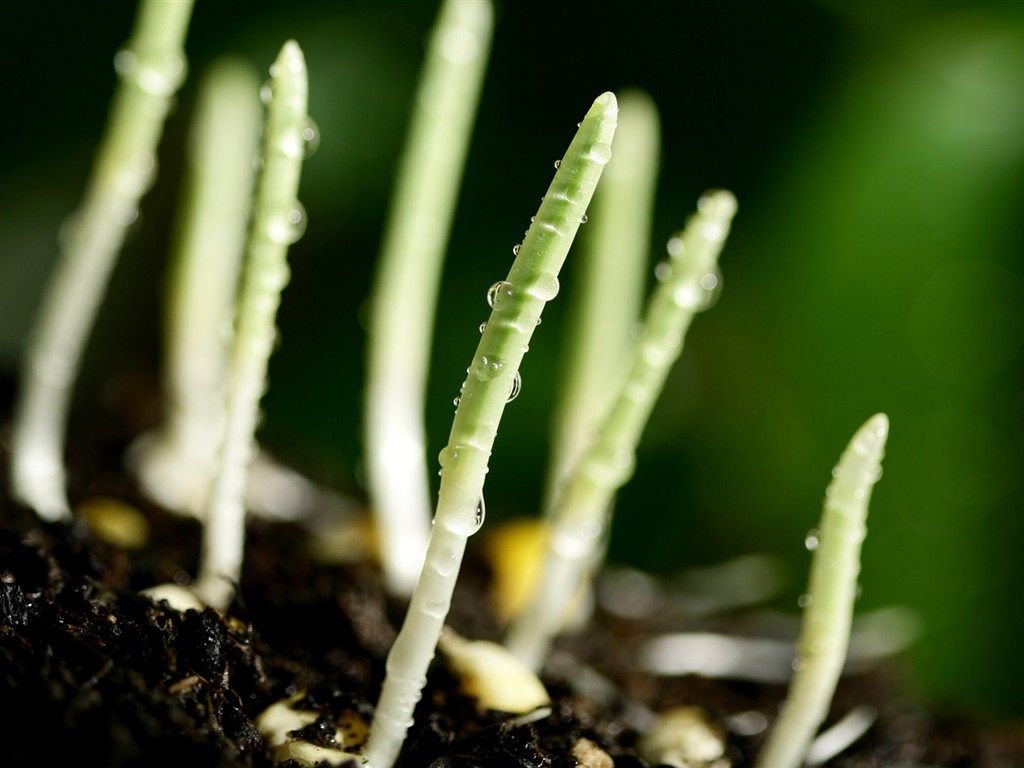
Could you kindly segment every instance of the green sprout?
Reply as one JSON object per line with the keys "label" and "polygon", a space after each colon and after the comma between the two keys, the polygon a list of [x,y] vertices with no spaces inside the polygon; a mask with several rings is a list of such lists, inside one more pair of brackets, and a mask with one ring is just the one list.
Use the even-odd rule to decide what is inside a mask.
{"label": "green sprout", "polygon": [[261,93],[268,105],[262,159],[263,169],[258,183],[246,255],[244,278],[238,305],[227,389],[225,424],[218,471],[212,488],[205,517],[200,568],[194,591],[207,603],[222,610],[227,607],[240,576],[245,529],[244,497],[249,465],[257,452],[254,435],[259,416],[259,403],[266,386],[267,365],[276,337],[275,321],[282,291],[289,279],[287,247],[301,236],[305,226],[305,214],[296,198],[309,134],[307,70],[301,48],[293,41],[286,42],[271,70],[271,82]]}
{"label": "green sprout", "polygon": [[570,299],[569,339],[552,433],[552,447],[543,508],[550,515],[559,488],[585,447],[609,401],[608,381],[615,381],[628,355],[634,325],[640,320],[660,150],[658,109],[646,93],[633,90],[620,95],[615,155],[606,168],[590,209],[592,221],[581,242],[585,246],[573,275]]}
{"label": "green sprout", "polygon": [[387,658],[387,673],[370,730],[365,757],[371,768],[389,768],[398,756],[446,618],[468,537],[481,528],[484,516],[483,485],[493,444],[506,403],[517,394],[521,383],[519,369],[546,302],[554,298],[559,290],[558,274],[610,156],[618,106],[614,94],[604,93],[595,100],[565,154],[523,242],[515,248],[516,256],[507,278],[492,285],[486,297],[492,309],[463,385],[448,443],[439,456],[442,471],[439,499],[424,563],[403,624]]}
{"label": "green sprout", "polygon": [[426,379],[435,305],[446,246],[489,51],[493,19],[490,0],[444,0],[430,42],[382,246],[371,306],[368,340],[368,370],[365,392],[365,451],[369,494],[379,533],[378,539],[385,584],[392,593],[409,596],[418,577],[429,533],[430,503],[424,422]]}
{"label": "green sprout", "polygon": [[137,219],[139,201],[155,180],[156,150],[173,97],[185,77],[186,66],[183,45],[193,6],[192,0],[170,2],[142,1],[129,43],[115,56],[115,67],[121,80],[82,206],[68,222],[57,266],[48,286],[26,352],[15,409],[11,451],[11,485],[14,496],[49,521],[70,519],[63,461],[65,429],[70,398],[85,345],[103,297],[111,271],[129,226]]}
{"label": "green sprout", "polygon": [[[486,292],[491,310],[461,389],[448,443],[440,453],[441,481],[433,528],[426,535],[426,475],[423,462],[423,391],[437,282],[491,34],[491,3],[445,0],[438,20],[385,241],[373,308],[366,426],[371,488],[381,530],[384,578],[395,593],[412,592],[407,616],[387,658],[386,675],[362,757],[369,768],[391,768],[400,752],[444,625],[467,542],[484,522],[483,487],[500,420],[521,387],[520,366],[545,306],[559,291],[558,275],[612,153],[619,106],[611,92],[598,96],[580,125],[505,278]],[[196,485],[151,491],[166,505],[202,510],[205,524],[195,595],[221,612],[229,606],[240,576],[245,530],[244,497],[282,292],[289,279],[288,246],[302,235],[306,217],[296,198],[310,134],[306,64],[300,46],[290,40],[282,48],[262,95],[268,106],[262,160],[237,301],[233,286],[251,174],[241,170],[255,132],[248,114],[254,82],[247,72],[227,65],[210,75],[196,132],[210,134],[210,143],[196,147],[197,183],[189,193],[196,210],[223,203],[212,234],[197,210],[183,230],[168,350],[169,420],[139,467],[146,478],[164,448],[192,474]],[[614,495],[633,472],[635,449],[695,314],[713,303],[720,281],[716,264],[737,208],[731,192],[706,193],[683,232],[671,240],[641,330],[627,355],[628,332],[637,314],[640,270],[622,261],[646,252],[657,152],[657,117],[650,100],[633,94],[623,100],[623,135],[608,187],[592,208],[599,222],[572,370],[589,385],[605,385],[621,367],[626,370],[612,400],[580,382],[569,384],[549,487],[551,527],[543,587],[511,628],[507,646],[529,669],[541,668],[572,595],[589,580],[608,530]],[[60,458],[69,393],[89,326],[120,243],[152,176],[152,160],[165,112],[185,70],[181,47],[192,3],[144,2],[131,45],[117,57],[122,84],[85,204],[57,273],[26,363],[12,450],[13,488],[48,521],[69,517]],[[832,475],[819,532],[808,538],[814,555],[791,693],[758,761],[759,768],[796,768],[804,760],[815,732],[824,720],[846,656],[868,503],[879,473],[889,422],[879,413],[858,430]],[[478,646],[449,633],[445,651],[486,676],[497,663],[519,670],[500,649]],[[236,304],[230,356],[214,330]],[[532,676],[527,708],[547,700],[543,686]],[[208,192],[204,179],[229,176],[228,190]],[[201,255],[215,236],[224,260]],[[213,111],[238,98],[226,115]],[[208,474],[219,445],[215,476]]]}
{"label": "green sprout", "polygon": [[856,432],[833,471],[833,479],[827,490],[819,529],[808,536],[807,545],[813,552],[808,591],[801,599],[804,614],[792,682],[780,714],[759,756],[756,768],[797,768],[802,765],[816,731],[825,718],[846,658],[860,566],[860,551],[866,532],[866,519],[872,488],[881,475],[881,463],[889,428],[887,416],[877,413]]}
{"label": "green sprout", "polygon": [[188,165],[182,199],[183,216],[178,230],[167,295],[169,302],[165,332],[163,391],[165,418],[161,428],[136,440],[128,459],[147,493],[166,508],[199,516],[204,511],[221,441],[224,418],[224,394],[228,360],[227,331],[232,323],[254,178],[253,158],[257,155],[261,115],[257,74],[246,64],[232,59],[215,63],[202,80],[187,159]]}
{"label": "green sprout", "polygon": [[634,451],[670,369],[682,351],[685,335],[695,314],[711,305],[719,285],[717,260],[736,210],[736,199],[727,191],[705,193],[683,233],[669,241],[670,259],[658,265],[656,275],[660,281],[650,301],[641,338],[635,346],[625,380],[600,423],[595,440],[576,464],[562,486],[552,513],[552,529],[545,556],[542,582],[525,611],[513,622],[507,641],[510,650],[534,670],[543,664],[552,640],[560,629],[568,602],[588,577],[600,542],[607,534],[612,497],[631,475],[634,467]]}

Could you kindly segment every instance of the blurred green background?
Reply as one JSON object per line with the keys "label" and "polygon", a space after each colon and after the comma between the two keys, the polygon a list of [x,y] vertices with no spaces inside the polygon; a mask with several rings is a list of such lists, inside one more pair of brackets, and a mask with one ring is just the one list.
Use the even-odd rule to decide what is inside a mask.
{"label": "blurred green background", "polygon": [[[808,567],[803,534],[815,524],[830,468],[856,427],[875,411],[886,410],[893,423],[883,482],[876,488],[864,556],[862,609],[897,603],[915,607],[926,623],[912,660],[924,687],[938,701],[1024,715],[1024,621],[1021,495],[1024,307],[1024,5],[1018,2],[631,2],[609,7],[529,1],[503,3],[444,281],[428,417],[432,453],[445,443],[453,401],[486,314],[485,288],[500,277],[579,119],[599,92],[637,86],[649,90],[661,108],[664,145],[652,259],[707,187],[729,187],[740,199],[740,212],[723,259],[724,293],[714,310],[698,318],[639,452],[639,469],[618,505],[611,557],[666,573],[750,552],[779,553],[791,566],[790,609]],[[302,196],[311,223],[292,256],[293,275],[280,316],[283,343],[273,361],[263,440],[282,456],[336,487],[358,494],[363,312],[389,189],[434,5],[421,2],[253,2],[198,4],[189,40],[190,76],[167,129],[159,176],[120,262],[79,389],[79,413],[95,404],[112,374],[157,370],[160,288],[196,74],[221,53],[241,54],[265,71],[283,40],[293,36],[305,49],[311,72],[311,110],[322,132],[321,149],[306,165]],[[78,203],[115,81],[111,58],[131,29],[132,3],[0,3],[5,107],[0,136],[0,366],[13,370],[55,248],[59,223]],[[489,519],[534,512],[540,493],[573,262],[571,254],[561,296],[550,305],[523,367],[523,393],[505,415],[487,484]]]}

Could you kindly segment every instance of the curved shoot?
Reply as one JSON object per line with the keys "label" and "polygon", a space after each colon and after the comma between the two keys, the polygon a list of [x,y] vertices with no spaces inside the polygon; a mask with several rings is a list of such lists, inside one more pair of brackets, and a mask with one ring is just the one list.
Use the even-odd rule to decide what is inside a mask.
{"label": "curved shoot", "polygon": [[544,306],[558,291],[558,274],[606,164],[611,156],[611,143],[616,125],[617,105],[614,95],[606,92],[594,101],[568,149],[518,252],[507,278],[493,285],[487,295],[492,310],[465,380],[447,446],[439,455],[442,471],[439,499],[424,565],[412,597],[408,613],[387,659],[386,677],[370,731],[365,755],[370,768],[391,768],[399,752],[423,686],[446,617],[468,537],[482,526],[484,511],[482,492],[490,454],[504,407],[519,382],[519,368]]}
{"label": "curved shoot", "polygon": [[248,241],[244,276],[236,318],[237,327],[232,345],[226,403],[225,427],[219,466],[206,510],[199,574],[194,588],[198,596],[219,611],[227,608],[240,574],[245,531],[243,502],[249,467],[256,451],[255,433],[259,412],[259,403],[265,387],[268,362],[276,336],[275,321],[282,291],[290,276],[286,258],[289,245],[301,237],[306,217],[296,198],[306,146],[308,82],[303,52],[293,40],[284,45],[271,71],[263,153],[263,169],[257,188],[253,220]]}
{"label": "curved shoot", "polygon": [[184,79],[186,68],[183,47],[194,1],[167,2],[147,0],[141,4],[130,41],[114,58],[120,82],[82,206],[67,223],[58,263],[43,296],[40,311],[25,353],[14,416],[11,453],[11,482],[13,495],[48,521],[70,518],[63,461],[65,428],[71,394],[87,339],[129,226],[138,218],[139,201],[155,180],[156,151],[173,97]]}
{"label": "curved shoot", "polygon": [[808,591],[801,601],[805,609],[792,681],[781,711],[758,758],[755,768],[798,768],[803,765],[814,735],[826,716],[846,658],[860,566],[860,552],[866,533],[866,517],[873,487],[881,475],[881,464],[889,428],[886,414],[876,414],[859,429],[840,458],[827,491],[820,525],[816,536],[807,539],[813,554]]}
{"label": "curved shoot", "polygon": [[385,234],[371,306],[364,424],[368,488],[376,523],[385,584],[393,594],[409,596],[421,568],[428,535],[431,504],[426,457],[424,400],[438,283],[489,50],[493,17],[490,0],[447,0],[442,4],[430,43]]}
{"label": "curved shoot", "polygon": [[589,575],[599,545],[609,525],[610,506],[614,494],[632,475],[635,449],[672,365],[682,352],[684,337],[696,313],[711,306],[719,283],[717,261],[736,210],[736,199],[727,191],[705,193],[683,233],[669,242],[670,260],[659,264],[656,274],[661,282],[653,294],[646,314],[643,334],[634,349],[626,379],[598,428],[597,438],[567,476],[552,512],[552,528],[540,584],[525,612],[513,622],[506,645],[531,668],[539,670],[560,627],[569,601]]}

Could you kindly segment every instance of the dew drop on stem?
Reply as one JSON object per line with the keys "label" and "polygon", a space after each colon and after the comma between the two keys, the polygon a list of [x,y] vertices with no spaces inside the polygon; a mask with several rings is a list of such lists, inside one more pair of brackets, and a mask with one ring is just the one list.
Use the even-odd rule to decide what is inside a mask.
{"label": "dew drop on stem", "polygon": [[511,402],[519,396],[522,387],[521,374],[517,370],[513,379],[508,397],[506,402]]}
{"label": "dew drop on stem", "polygon": [[509,307],[511,303],[512,291],[512,285],[506,281],[498,281],[491,286],[487,294],[487,301],[489,306],[496,311],[501,311]]}
{"label": "dew drop on stem", "polygon": [[819,546],[820,540],[820,532],[816,529],[812,529],[806,534],[804,543],[807,550],[810,551],[814,551]]}

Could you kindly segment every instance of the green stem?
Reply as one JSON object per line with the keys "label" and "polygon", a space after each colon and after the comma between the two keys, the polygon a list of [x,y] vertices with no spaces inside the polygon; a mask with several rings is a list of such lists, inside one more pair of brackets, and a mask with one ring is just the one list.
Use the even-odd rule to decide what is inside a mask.
{"label": "green stem", "polygon": [[233,343],[227,393],[227,408],[221,456],[206,515],[199,574],[194,590],[205,602],[222,611],[228,605],[240,575],[245,531],[243,502],[249,466],[256,452],[255,432],[259,414],[259,403],[266,386],[267,366],[276,335],[275,324],[281,293],[290,276],[286,258],[289,245],[300,237],[306,220],[297,198],[308,125],[307,104],[308,91],[307,72],[302,51],[294,41],[286,42],[272,68],[263,153],[263,170],[259,180],[246,257],[244,279],[236,318],[237,328]]}
{"label": "green stem", "polygon": [[695,314],[710,305],[718,284],[717,260],[736,210],[736,201],[730,192],[720,191],[702,196],[697,212],[681,236],[670,241],[671,261],[660,264],[655,274],[662,280],[649,304],[643,334],[636,346],[624,384],[602,420],[597,438],[567,477],[552,513],[552,529],[540,585],[526,611],[512,624],[507,643],[511,651],[533,669],[540,668],[559,629],[569,601],[588,577],[599,545],[608,530],[612,496],[632,475],[635,449],[673,363],[681,353],[685,335]]}
{"label": "green stem", "polygon": [[385,582],[391,592],[408,596],[416,583],[428,537],[431,506],[423,419],[426,382],[438,284],[489,50],[493,17],[490,0],[444,0],[432,35],[382,248],[370,318],[368,370],[365,399],[365,439],[369,490],[377,525]]}
{"label": "green stem", "polygon": [[586,447],[610,401],[610,382],[616,381],[628,359],[631,333],[640,316],[648,259],[660,145],[658,113],[654,102],[642,91],[628,91],[620,96],[614,158],[608,164],[589,211],[590,223],[583,236],[584,254],[575,264],[570,294],[571,318],[568,327],[569,336],[552,439],[552,458],[545,491],[544,511],[550,516],[559,488]]}
{"label": "green stem", "polygon": [[557,294],[559,272],[606,163],[610,159],[617,112],[615,96],[607,92],[597,98],[581,124],[522,243],[507,279],[496,283],[487,294],[492,310],[464,383],[448,443],[439,458],[443,470],[438,505],[423,567],[405,620],[387,659],[387,674],[371,728],[366,753],[370,768],[391,768],[399,752],[447,614],[468,537],[481,527],[484,513],[482,491],[490,454],[504,407],[519,379],[518,371],[545,304]]}
{"label": "green stem", "polygon": [[826,716],[846,658],[860,566],[860,552],[866,533],[866,520],[872,489],[881,474],[881,463],[889,429],[888,418],[883,414],[876,414],[859,429],[840,458],[827,491],[819,531],[807,540],[813,552],[808,592],[800,601],[805,608],[792,682],[781,711],[758,758],[756,768],[798,768],[803,764],[814,735]]}
{"label": "green stem", "polygon": [[64,435],[71,391],[79,369],[82,353],[128,227],[137,219],[139,201],[155,179],[156,151],[172,98],[185,76],[184,40],[193,7],[192,0],[173,2],[147,0],[141,4],[130,41],[115,57],[115,67],[121,79],[82,207],[69,219],[56,268],[42,299],[40,312],[26,351],[13,423],[11,481],[14,496],[50,521],[70,518],[63,463]]}
{"label": "green stem", "polygon": [[145,435],[131,449],[130,459],[146,492],[165,507],[199,516],[204,510],[223,432],[225,383],[228,358],[226,331],[232,321],[254,179],[253,160],[257,153],[261,115],[257,74],[245,63],[224,59],[213,65],[202,82],[189,149],[186,181],[181,203],[184,212],[175,242],[175,255],[169,283],[164,372],[164,423],[158,432]]}

